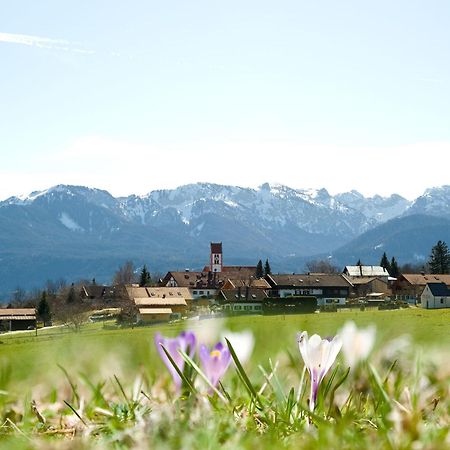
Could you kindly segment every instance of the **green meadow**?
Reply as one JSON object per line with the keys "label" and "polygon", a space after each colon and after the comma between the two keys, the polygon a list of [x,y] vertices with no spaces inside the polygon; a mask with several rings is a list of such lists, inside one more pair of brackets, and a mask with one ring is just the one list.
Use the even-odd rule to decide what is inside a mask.
{"label": "green meadow", "polygon": [[[450,448],[450,310],[426,310],[411,308],[406,310],[384,311],[373,310],[299,315],[260,316],[242,316],[225,319],[192,320],[148,327],[118,328],[113,322],[86,324],[77,332],[58,327],[29,332],[0,334],[0,448],[40,448],[243,448],[425,448],[433,449]],[[212,344],[224,328],[233,331],[252,330],[256,342],[251,358],[240,371],[232,364],[222,380],[221,395],[214,394],[203,386],[197,373],[195,392],[176,393],[168,371],[156,350],[153,339],[156,330],[169,338],[185,329],[193,331],[199,340]],[[308,375],[305,371],[296,340],[296,332],[306,330],[311,335],[334,336],[349,319],[362,329],[373,323],[377,329],[376,344],[368,361],[348,374],[341,354],[325,379],[321,400],[313,414],[308,411]]]}

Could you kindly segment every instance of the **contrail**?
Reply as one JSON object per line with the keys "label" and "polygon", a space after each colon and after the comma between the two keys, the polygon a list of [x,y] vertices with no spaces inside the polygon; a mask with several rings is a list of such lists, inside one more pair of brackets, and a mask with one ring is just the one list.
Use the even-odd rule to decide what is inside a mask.
{"label": "contrail", "polygon": [[54,39],[43,37],[28,35],[20,34],[4,33],[0,32],[0,42],[12,43],[41,48],[53,49],[67,51],[71,51],[80,53],[84,53],[91,54],[95,52],[93,51],[75,47],[68,41],[60,39]]}

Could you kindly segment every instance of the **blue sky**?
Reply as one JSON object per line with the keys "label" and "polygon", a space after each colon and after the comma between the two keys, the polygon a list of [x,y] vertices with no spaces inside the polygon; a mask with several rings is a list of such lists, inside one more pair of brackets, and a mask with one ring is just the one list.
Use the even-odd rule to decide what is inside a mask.
{"label": "blue sky", "polygon": [[16,0],[2,3],[0,11],[0,199],[59,184],[80,184],[107,189],[114,195],[143,194],[151,190],[199,181],[255,186],[265,181],[283,183],[297,188],[324,187],[333,193],[356,188],[366,195],[399,193],[411,198],[421,194],[426,187],[449,183],[448,169],[442,169],[450,144],[450,3],[446,1],[320,1],[227,1],[82,1]]}

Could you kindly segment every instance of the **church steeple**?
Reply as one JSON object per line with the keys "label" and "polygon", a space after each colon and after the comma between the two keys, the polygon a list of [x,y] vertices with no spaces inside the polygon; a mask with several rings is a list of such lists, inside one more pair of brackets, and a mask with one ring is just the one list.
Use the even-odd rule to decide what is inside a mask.
{"label": "church steeple", "polygon": [[218,273],[222,272],[223,262],[222,246],[222,242],[216,243],[211,242],[210,245],[211,249],[210,262],[210,266],[211,272],[218,272]]}

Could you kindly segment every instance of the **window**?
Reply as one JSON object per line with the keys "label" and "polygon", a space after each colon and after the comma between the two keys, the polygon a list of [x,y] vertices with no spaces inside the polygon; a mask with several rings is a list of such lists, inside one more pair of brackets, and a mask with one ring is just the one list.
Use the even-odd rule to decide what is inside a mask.
{"label": "window", "polygon": [[444,302],[444,298],[441,298],[440,301],[441,304],[445,303]]}
{"label": "window", "polygon": [[237,310],[241,310],[241,306],[239,305],[235,305],[234,309]]}
{"label": "window", "polygon": [[333,303],[333,299],[326,299],[326,303],[331,304],[329,303]]}
{"label": "window", "polygon": [[261,306],[259,305],[255,305],[254,308],[255,312],[257,310],[261,310]]}
{"label": "window", "polygon": [[194,295],[197,295],[198,293],[197,289],[196,291],[195,289],[193,292]]}
{"label": "window", "polygon": [[198,292],[200,293],[198,294],[203,295],[204,293],[204,291],[202,290]]}

